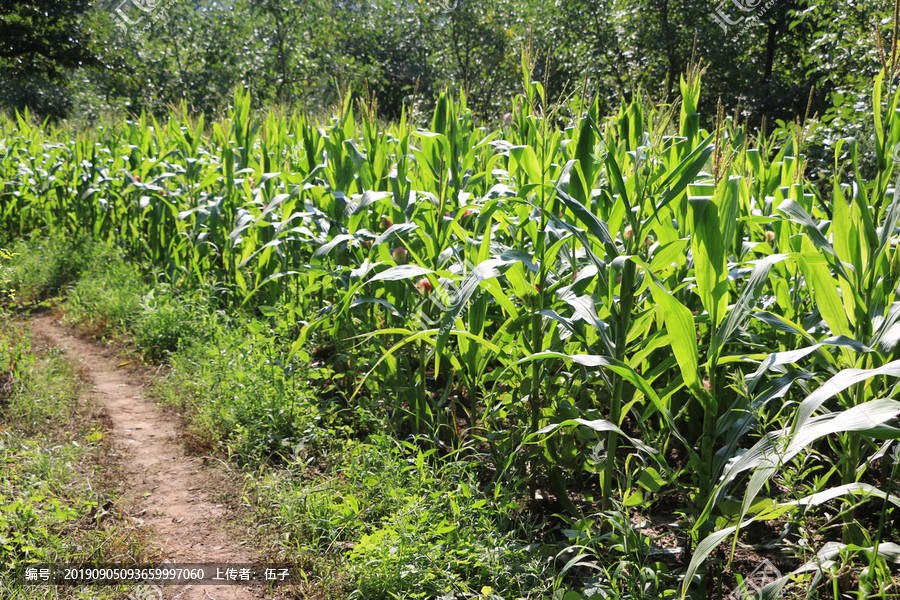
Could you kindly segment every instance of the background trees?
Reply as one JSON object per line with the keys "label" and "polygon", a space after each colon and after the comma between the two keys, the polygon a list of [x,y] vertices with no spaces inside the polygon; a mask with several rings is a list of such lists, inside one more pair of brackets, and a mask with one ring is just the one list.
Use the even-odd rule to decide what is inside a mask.
{"label": "background trees", "polygon": [[0,105],[12,108],[21,108],[29,104],[43,113],[51,115],[63,115],[69,108],[68,98],[63,88],[72,68],[95,64],[95,55],[89,46],[87,30],[90,19],[88,2],[80,0],[58,2],[54,0],[38,0],[31,2],[19,2],[11,0],[1,0],[0,5]]}
{"label": "background trees", "polygon": [[[3,93],[2,103],[6,108],[28,105],[40,112],[92,116],[109,109],[163,113],[172,102],[186,100],[197,113],[214,114],[228,105],[232,86],[246,84],[260,105],[276,103],[317,111],[332,104],[343,89],[377,100],[381,117],[397,118],[405,107],[428,109],[444,87],[466,91],[477,118],[492,120],[503,116],[518,85],[523,52],[534,60],[534,77],[544,82],[550,102],[572,94],[598,97],[604,109],[642,89],[658,102],[677,97],[679,77],[693,56],[707,65],[701,112],[714,115],[716,102],[755,124],[804,117],[808,108],[831,122],[864,98],[864,83],[878,67],[880,58],[871,31],[885,26],[886,8],[871,0],[821,5],[811,0],[744,0],[745,13],[732,2],[677,0],[559,0],[555,3],[472,0],[283,0],[169,3],[143,1],[146,33],[117,26],[116,9],[137,11],[132,4],[102,2],[90,9],[84,1],[0,3],[0,75],[17,86],[18,94]],[[50,107],[39,91],[50,82],[58,87],[59,102]],[[717,10],[738,24],[725,28],[711,15]]]}

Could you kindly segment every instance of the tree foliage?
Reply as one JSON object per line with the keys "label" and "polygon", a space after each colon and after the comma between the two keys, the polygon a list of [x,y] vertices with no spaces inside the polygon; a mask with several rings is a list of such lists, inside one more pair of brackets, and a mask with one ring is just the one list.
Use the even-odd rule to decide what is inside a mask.
{"label": "tree foliage", "polygon": [[[822,5],[811,0],[744,0],[745,13],[730,3],[684,0],[560,0],[556,2],[457,0],[395,2],[391,0],[277,0],[156,4],[137,26],[123,26],[114,5],[102,3],[89,12],[84,2],[4,2],[0,56],[6,75],[53,81],[77,68],[79,83],[71,89],[81,111],[117,108],[163,114],[173,102],[185,101],[198,113],[215,114],[228,105],[233,85],[245,84],[259,106],[274,104],[320,110],[335,103],[346,90],[376,100],[381,117],[393,119],[418,108],[428,112],[441,89],[465,90],[476,117],[495,120],[508,110],[509,100],[519,90],[522,58],[532,61],[533,78],[544,83],[549,103],[573,94],[599,99],[601,109],[611,109],[641,89],[660,102],[677,97],[680,76],[693,59],[706,65],[705,85],[700,104],[704,114],[715,114],[717,101],[754,125],[818,114],[837,118],[841,106],[857,109],[872,73],[881,65],[871,29],[883,29],[888,7],[871,0]],[[83,32],[90,31],[100,64],[94,62]]]}
{"label": "tree foliage", "polygon": [[10,0],[1,0],[0,5],[0,66],[7,77],[41,77],[49,79],[64,79],[66,69],[94,63],[94,55],[89,48],[88,33],[83,26],[82,18],[88,9],[88,3],[81,0],[38,0],[27,2],[17,2]]}
{"label": "tree foliage", "polygon": [[68,110],[68,101],[63,87],[72,68],[97,65],[95,54],[91,48],[86,16],[90,7],[87,2],[80,0],[38,0],[31,2],[18,2],[11,0],[0,0],[0,105],[16,108],[31,107],[42,113],[58,116]]}

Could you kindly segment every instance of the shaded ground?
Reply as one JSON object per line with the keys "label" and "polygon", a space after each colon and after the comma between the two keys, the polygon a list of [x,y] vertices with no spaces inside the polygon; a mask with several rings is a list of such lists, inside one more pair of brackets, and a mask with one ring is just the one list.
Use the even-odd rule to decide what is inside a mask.
{"label": "shaded ground", "polygon": [[[241,564],[254,562],[256,554],[231,531],[229,525],[234,516],[226,505],[213,497],[229,490],[225,475],[199,457],[187,456],[179,442],[177,423],[173,417],[162,412],[142,394],[141,386],[122,370],[113,354],[92,343],[72,336],[49,315],[35,317],[31,324],[32,332],[51,344],[62,348],[81,365],[90,384],[90,400],[105,407],[111,421],[111,444],[120,461],[125,492],[121,506],[109,509],[121,510],[149,529],[155,544],[169,563],[218,563]],[[198,586],[166,587],[163,597],[167,599],[196,600],[230,600],[273,597],[258,586],[236,585]],[[154,594],[147,599],[159,597]]]}

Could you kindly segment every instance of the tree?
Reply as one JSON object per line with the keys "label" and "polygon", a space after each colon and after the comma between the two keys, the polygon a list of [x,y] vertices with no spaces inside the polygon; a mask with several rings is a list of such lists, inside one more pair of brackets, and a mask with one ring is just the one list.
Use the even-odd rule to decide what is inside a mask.
{"label": "tree", "polygon": [[89,8],[89,4],[81,0],[36,0],[25,2],[9,0],[0,0],[0,104],[9,108],[31,107],[41,113],[60,117],[69,105],[63,87],[70,69],[98,63],[90,48],[88,32],[82,27],[82,18]]}
{"label": "tree", "polygon": [[28,2],[0,0],[0,64],[8,77],[41,77],[51,80],[64,78],[66,69],[97,63],[95,57],[89,48],[88,35],[81,25],[81,18],[89,8],[88,3],[81,0],[39,0]]}

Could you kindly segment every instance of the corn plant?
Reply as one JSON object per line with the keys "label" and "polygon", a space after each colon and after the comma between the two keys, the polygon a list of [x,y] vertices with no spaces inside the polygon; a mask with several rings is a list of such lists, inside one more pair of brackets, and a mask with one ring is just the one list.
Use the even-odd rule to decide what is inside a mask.
{"label": "corn plant", "polygon": [[[515,99],[507,131],[478,127],[463,96],[442,93],[427,127],[417,128],[406,115],[392,125],[378,121],[373,106],[345,97],[330,120],[319,122],[301,114],[254,112],[247,90],[237,89],[229,113],[214,123],[193,117],[181,106],[164,123],[145,116],[83,132],[32,122],[27,114],[0,119],[4,158],[0,166],[0,229],[7,238],[34,236],[85,237],[116,245],[163,282],[188,289],[205,288],[220,306],[280,322],[266,360],[309,360],[316,347],[332,345],[350,382],[339,389],[342,403],[381,412],[395,435],[474,457],[490,454],[489,488],[495,496],[555,496],[566,519],[581,523],[594,500],[607,521],[653,494],[679,493],[694,555],[681,587],[687,594],[713,550],[748,524],[843,498],[851,505],[841,513],[842,550],[868,556],[867,586],[876,586],[875,567],[895,550],[882,521],[875,536],[860,526],[854,509],[869,498],[896,505],[896,496],[864,481],[868,467],[898,436],[897,375],[900,174],[892,157],[900,139],[898,78],[888,68],[872,82],[877,176],[864,179],[855,140],[837,142],[833,183],[827,197],[804,176],[808,123],[789,124],[764,137],[724,114],[699,115],[702,70],[692,66],[681,80],[678,105],[652,105],[639,94],[608,117],[594,100],[577,106],[578,119],[559,129],[545,93],[527,61],[522,65],[523,93]],[[834,470],[802,498],[763,498],[773,477],[812,451],[833,454]],[[806,572],[826,573],[836,550],[830,545]],[[738,507],[727,498],[744,476],[750,477]],[[599,537],[621,530],[621,523],[596,532]]]}

